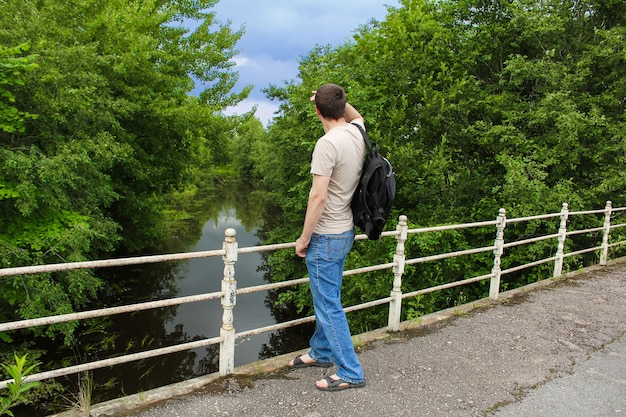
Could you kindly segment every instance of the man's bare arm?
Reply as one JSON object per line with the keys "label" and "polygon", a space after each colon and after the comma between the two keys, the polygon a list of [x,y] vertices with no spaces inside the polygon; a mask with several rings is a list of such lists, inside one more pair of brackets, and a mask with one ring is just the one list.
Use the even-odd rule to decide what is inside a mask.
{"label": "man's bare arm", "polygon": [[305,257],[307,248],[314,230],[320,218],[326,203],[327,193],[330,177],[318,175],[313,175],[313,182],[309,196],[306,214],[302,232],[300,237],[296,242],[296,254],[301,257]]}
{"label": "man's bare arm", "polygon": [[361,115],[351,104],[347,103],[346,102],[344,118],[349,123],[355,122],[364,126],[364,119]]}

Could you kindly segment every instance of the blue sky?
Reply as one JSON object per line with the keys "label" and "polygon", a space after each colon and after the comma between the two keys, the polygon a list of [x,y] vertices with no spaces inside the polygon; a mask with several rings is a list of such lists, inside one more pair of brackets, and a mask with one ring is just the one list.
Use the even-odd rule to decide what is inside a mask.
{"label": "blue sky", "polygon": [[238,88],[252,84],[254,88],[248,99],[230,111],[239,114],[257,106],[257,117],[266,125],[278,108],[277,103],[269,101],[264,95],[261,90],[271,84],[283,86],[285,81],[291,81],[297,78],[298,60],[318,45],[329,45],[338,46],[350,38],[355,29],[373,19],[380,21],[386,17],[387,5],[398,6],[397,0],[378,1],[374,0],[221,0],[214,9],[217,19],[221,22],[231,21],[234,30],[244,27],[245,33],[238,43],[238,48],[241,52],[235,59],[239,79]]}

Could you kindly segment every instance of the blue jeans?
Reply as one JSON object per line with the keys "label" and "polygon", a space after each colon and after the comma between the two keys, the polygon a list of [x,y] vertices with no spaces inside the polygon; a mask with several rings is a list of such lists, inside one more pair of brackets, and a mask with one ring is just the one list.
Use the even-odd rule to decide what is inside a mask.
{"label": "blue jeans", "polygon": [[346,316],[341,303],[341,289],[343,268],[348,253],[352,246],[355,235],[354,229],[340,234],[313,235],[308,247],[306,257],[306,263],[310,279],[310,285],[314,306],[316,321],[316,329],[310,340],[310,349],[309,354],[312,359],[323,362],[333,361],[338,367],[337,376],[348,382],[357,383],[364,381],[363,370],[355,352]]}

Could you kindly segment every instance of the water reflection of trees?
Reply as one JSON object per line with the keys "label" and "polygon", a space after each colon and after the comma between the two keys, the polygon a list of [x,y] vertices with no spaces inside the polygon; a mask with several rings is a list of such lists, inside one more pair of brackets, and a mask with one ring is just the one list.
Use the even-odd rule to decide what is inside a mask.
{"label": "water reflection of trees", "polygon": [[308,346],[310,337],[313,333],[314,328],[314,324],[310,323],[306,323],[298,326],[292,327],[288,329],[281,329],[273,333],[269,337],[269,344],[263,344],[259,353],[259,359],[265,359],[270,358],[297,350],[306,348]]}
{"label": "water reflection of trees", "polygon": [[[122,315],[106,324],[99,323],[99,330],[94,331],[94,325],[88,325],[80,338],[82,345],[97,346],[92,356],[86,355],[84,349],[80,349],[85,360],[97,360],[96,356],[102,358],[154,349],[204,339],[208,335],[190,335],[185,332],[183,324],[177,324],[172,332],[168,332],[165,326],[177,316],[177,306]],[[219,345],[212,345],[204,348],[204,354],[198,353],[199,349],[161,356],[94,372],[94,384],[98,384],[105,389],[98,390],[102,400],[114,398],[122,393],[134,393],[178,382],[195,377],[219,371]],[[193,201],[188,201],[184,209],[188,214],[174,226],[169,237],[159,244],[159,252],[172,253],[190,251],[202,237],[202,227],[208,222],[218,223],[220,214],[226,210],[235,207],[239,221],[248,229],[253,229],[260,223],[261,205],[255,201],[255,192],[249,192],[251,185],[241,181],[224,181],[217,189],[208,189],[197,194]],[[107,290],[102,299],[102,307],[173,298],[179,294],[177,283],[178,277],[185,275],[185,262],[169,262],[125,267],[103,271],[103,277],[107,285]],[[112,344],[102,343],[107,339],[114,339]]]}
{"label": "water reflection of trees", "polygon": [[[181,323],[172,330],[167,330],[167,324],[173,322],[178,312],[178,307],[168,307],[82,321],[78,327],[72,344],[66,347],[61,340],[38,340],[37,345],[46,353],[42,361],[48,369],[95,361],[203,339],[211,335],[189,335]],[[170,354],[93,371],[93,403],[99,402],[179,382],[218,371],[219,363],[219,345]],[[235,207],[238,221],[249,231],[264,223],[262,197],[248,184],[233,181],[224,184],[221,189],[199,193],[193,203],[184,208],[188,213],[172,229],[169,237],[158,244],[153,250],[138,254],[118,254],[118,256],[134,256],[159,253],[177,253],[191,250],[201,238],[204,224],[211,222],[219,223],[220,213]],[[85,309],[96,309],[171,298],[179,296],[178,279],[186,274],[186,262],[168,262],[101,269],[95,272],[106,283],[97,300]],[[269,344],[262,346],[259,353],[261,359],[294,350],[294,346],[306,346],[311,333],[305,326],[283,330],[271,335]],[[294,319],[295,312],[276,303],[278,292],[270,292],[266,304],[277,322]],[[67,408],[67,402],[52,407],[49,401],[42,401],[38,410],[29,409],[27,414],[35,417],[42,416]],[[77,374],[57,379],[69,393],[78,393]]]}
{"label": "water reflection of trees", "polygon": [[[285,329],[281,329],[269,335],[269,344],[263,344],[259,353],[259,359],[265,359],[302,349],[306,347],[314,330],[314,323],[306,323],[298,326]],[[296,306],[290,303],[286,303],[280,299],[280,294],[290,289],[277,289],[268,291],[265,301],[265,305],[270,311],[276,322],[281,323],[306,316],[302,313],[298,313]],[[264,278],[268,283],[286,280],[289,274],[284,271],[299,271],[294,274],[300,273],[304,276],[305,269],[302,268],[303,261],[295,258],[291,260],[287,257],[285,262],[292,262],[292,267],[287,267],[277,274],[272,267],[270,260],[272,254],[263,253],[262,258],[262,264],[259,268],[260,271],[264,271]],[[285,259],[282,259],[280,263],[284,266]],[[285,279],[280,277],[285,275]]]}
{"label": "water reflection of trees", "polygon": [[[83,362],[91,362],[100,359],[145,351],[191,340],[180,325],[171,332],[166,331],[165,324],[172,321],[178,309],[174,306],[85,321],[81,327],[71,353]],[[180,263],[171,262],[115,268],[101,271],[103,277],[108,284],[107,292],[100,298],[100,303],[94,308],[102,308],[175,297],[178,293],[176,278],[180,272]],[[188,362],[195,360],[193,352],[184,352],[140,361],[94,371],[93,376],[94,393],[99,401],[114,398],[122,393],[132,393],[147,389],[176,377],[180,374],[190,374]]]}

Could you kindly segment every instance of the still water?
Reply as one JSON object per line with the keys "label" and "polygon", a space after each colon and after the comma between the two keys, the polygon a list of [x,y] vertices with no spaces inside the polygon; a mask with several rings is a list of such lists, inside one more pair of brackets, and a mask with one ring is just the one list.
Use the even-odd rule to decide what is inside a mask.
{"label": "still water", "polygon": [[[219,330],[221,326],[223,310],[219,299],[206,302],[187,304],[179,306],[175,315],[165,324],[167,332],[173,332],[181,325],[188,334],[204,337],[219,336]],[[177,297],[220,291],[224,267],[221,257],[193,259],[183,264],[176,275],[178,291]],[[221,249],[225,230],[232,227],[236,232],[236,237],[239,247],[257,246],[256,229],[246,230],[237,217],[237,212],[234,207],[220,212],[216,222],[208,221],[203,225],[201,238],[190,251],[200,251]],[[267,292],[239,295],[234,311],[234,324],[237,332],[273,324],[276,322],[265,304]],[[264,273],[258,270],[263,261],[259,253],[239,254],[235,269],[235,277],[239,288],[265,284]],[[237,340],[235,366],[252,362],[258,359],[261,347],[269,342],[269,334],[255,335],[249,340]],[[195,352],[200,355],[201,351]]]}
{"label": "still water", "polygon": [[[78,328],[76,341],[70,348],[58,347],[49,359],[71,358],[72,362],[89,362],[110,357],[139,352],[219,336],[222,319],[222,310],[220,299],[90,320]],[[221,256],[183,261],[112,268],[97,272],[107,283],[107,290],[94,307],[108,307],[220,291],[224,265]],[[226,228],[235,229],[239,248],[259,245],[258,225],[262,224],[257,204],[249,191],[236,184],[230,184],[215,192],[207,193],[194,207],[191,218],[172,229],[161,253],[176,253],[222,249]],[[206,347],[93,371],[94,402],[100,402],[170,384],[217,371],[219,360],[219,344]],[[235,367],[279,354],[304,348],[312,331],[311,324],[254,336],[246,340],[236,339]],[[238,295],[234,312],[234,325],[237,332],[274,324],[278,315],[282,321],[292,318],[282,309],[276,314],[274,296],[266,292]],[[261,253],[239,254],[234,270],[238,288],[260,285],[269,282]],[[69,391],[77,390],[78,376],[69,376],[62,384],[70,386]]]}

